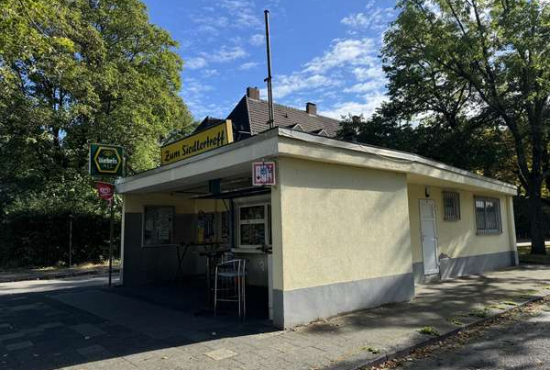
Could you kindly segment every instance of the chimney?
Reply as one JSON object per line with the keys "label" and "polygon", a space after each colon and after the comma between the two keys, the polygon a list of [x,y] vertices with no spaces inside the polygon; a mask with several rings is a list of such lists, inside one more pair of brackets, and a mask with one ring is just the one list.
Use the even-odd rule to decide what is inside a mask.
{"label": "chimney", "polygon": [[256,87],[247,87],[246,94],[248,98],[256,100],[260,100],[260,92],[258,88]]}
{"label": "chimney", "polygon": [[316,104],[309,102],[306,105],[306,112],[309,114],[313,115],[317,115],[317,109]]}

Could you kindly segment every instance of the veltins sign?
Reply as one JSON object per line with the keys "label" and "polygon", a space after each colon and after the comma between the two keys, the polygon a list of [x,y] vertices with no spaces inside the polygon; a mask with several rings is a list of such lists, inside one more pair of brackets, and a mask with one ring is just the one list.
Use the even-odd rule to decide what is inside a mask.
{"label": "veltins sign", "polygon": [[276,185],[275,172],[275,162],[253,162],[253,186]]}
{"label": "veltins sign", "polygon": [[233,142],[233,133],[231,120],[226,120],[225,122],[211,127],[193,134],[182,139],[166,145],[161,148],[161,164],[164,165],[172,163],[200,154],[220,147]]}
{"label": "veltins sign", "polygon": [[99,144],[90,144],[90,162],[89,167],[91,176],[122,176],[123,172],[123,147],[118,146]]}
{"label": "veltins sign", "polygon": [[98,192],[99,197],[105,200],[109,201],[113,198],[114,194],[114,185],[109,183],[101,182],[96,182],[95,185]]}

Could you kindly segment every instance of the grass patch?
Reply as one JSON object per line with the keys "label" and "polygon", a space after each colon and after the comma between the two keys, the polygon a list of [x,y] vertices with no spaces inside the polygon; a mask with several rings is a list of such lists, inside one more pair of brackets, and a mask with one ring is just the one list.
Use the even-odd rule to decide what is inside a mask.
{"label": "grass patch", "polygon": [[469,312],[468,315],[469,316],[481,318],[486,318],[490,316],[490,313],[488,308],[486,307],[482,309],[475,309]]}
{"label": "grass patch", "polygon": [[465,324],[457,317],[452,317],[447,320],[452,324],[457,326],[461,326]]}
{"label": "grass patch", "polygon": [[501,304],[511,306],[517,306],[518,304],[516,302],[512,301],[505,301],[501,302]]}
{"label": "grass patch", "polygon": [[380,352],[381,351],[373,347],[363,347],[363,349],[375,355],[379,354]]}
{"label": "grass patch", "polygon": [[550,247],[546,247],[547,255],[531,255],[531,246],[526,246],[528,247],[522,246],[524,247],[517,247],[518,253],[520,263],[531,264],[537,264],[550,265]]}
{"label": "grass patch", "polygon": [[439,332],[433,327],[431,326],[426,326],[418,330],[421,334],[435,336],[440,336]]}

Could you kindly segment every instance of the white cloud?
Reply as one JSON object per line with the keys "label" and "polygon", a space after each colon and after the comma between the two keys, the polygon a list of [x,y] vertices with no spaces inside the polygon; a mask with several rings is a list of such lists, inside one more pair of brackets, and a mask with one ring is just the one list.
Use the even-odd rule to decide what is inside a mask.
{"label": "white cloud", "polygon": [[208,33],[213,35],[217,35],[221,32],[218,30],[225,28],[229,26],[229,22],[228,18],[224,16],[204,15],[198,15],[191,17],[192,21],[198,25],[197,30],[202,33]]}
{"label": "white cloud", "polygon": [[214,104],[208,103],[209,99],[209,94],[216,89],[215,88],[196,79],[192,78],[184,78],[181,93],[180,93],[189,108],[196,118],[200,118],[209,115],[218,116],[222,117],[223,113],[222,109]]}
{"label": "white cloud", "polygon": [[[341,85],[341,81],[331,78],[331,77],[319,74],[308,75],[300,72],[289,75],[275,76],[273,84],[273,95],[275,99],[282,99],[293,93],[301,91],[308,91],[311,93],[315,89],[334,87]],[[266,95],[265,89],[261,92]]]}
{"label": "white cloud", "polygon": [[321,114],[337,119],[341,119],[349,114],[356,115],[362,115],[365,117],[370,117],[381,104],[383,102],[387,100],[386,95],[382,92],[375,92],[370,94],[364,95],[360,101],[347,101],[333,105],[329,110],[321,111]]}
{"label": "white cloud", "polygon": [[321,73],[333,68],[340,67],[347,65],[362,65],[368,63],[372,63],[377,59],[375,55],[377,51],[373,40],[368,38],[358,40],[354,39],[335,40],[332,45],[330,50],[326,51],[323,56],[314,58],[313,60],[306,64],[305,72]]}
{"label": "white cloud", "polygon": [[363,28],[369,25],[370,23],[370,18],[363,13],[356,13],[358,14],[353,14],[343,18],[341,21],[341,23],[354,28]]}
{"label": "white cloud", "polygon": [[260,64],[256,62],[247,62],[242,64],[239,67],[240,70],[247,70],[255,68]]}
{"label": "white cloud", "polygon": [[215,69],[207,69],[202,71],[202,75],[205,77],[210,77],[219,75],[219,71]]}
{"label": "white cloud", "polygon": [[[360,39],[338,39],[333,41],[327,51],[305,64],[302,69],[286,75],[274,75],[273,93],[275,99],[283,99],[285,104],[303,105],[297,102],[302,98],[310,101],[316,99],[319,103],[322,99],[339,102],[326,107],[326,114],[338,118],[349,113],[370,115],[384,98],[386,80],[381,68],[380,61],[377,55],[378,51],[375,39],[364,38]],[[265,89],[261,92],[265,95]]]}
{"label": "white cloud", "polygon": [[344,92],[353,93],[364,93],[379,90],[385,86],[385,81],[383,80],[370,80],[370,81],[362,83],[356,84],[350,87],[343,90]]}
{"label": "white cloud", "polygon": [[368,12],[362,12],[351,14],[341,20],[341,23],[353,29],[366,29],[381,30],[387,27],[388,23],[394,17],[394,10],[391,8],[377,8],[373,9],[373,3],[368,3],[367,8]]}
{"label": "white cloud", "polygon": [[260,12],[256,11],[254,0],[220,0],[219,4],[223,9],[227,10],[231,17],[231,25],[240,28],[258,28],[262,25]]}
{"label": "white cloud", "polygon": [[231,46],[233,47],[222,46],[219,50],[210,53],[206,52],[201,52],[199,57],[193,57],[188,59],[186,64],[187,68],[192,69],[199,69],[207,67],[210,63],[225,63],[229,62],[246,57],[249,54],[240,46]]}
{"label": "white cloud", "polygon": [[[246,57],[249,54],[240,46],[236,46],[230,47],[222,46],[219,50],[211,54],[210,60],[213,62],[222,63],[227,62]],[[203,56],[207,56],[207,53],[203,53],[202,52]]]}
{"label": "white cloud", "polygon": [[197,80],[193,78],[188,78],[183,81],[183,87],[182,91],[190,93],[196,95],[201,95],[206,92],[213,91],[214,87],[210,85],[204,84]]}
{"label": "white cloud", "polygon": [[225,35],[229,28],[248,29],[260,30],[263,24],[261,12],[256,9],[255,4],[255,0],[220,0],[216,1],[209,1],[209,5],[201,7],[199,11],[189,13],[189,20],[197,25],[194,30],[201,38],[201,42],[215,42],[217,36]]}
{"label": "white cloud", "polygon": [[255,46],[259,46],[264,44],[265,36],[262,34],[255,34],[250,37],[250,44],[254,45]]}
{"label": "white cloud", "polygon": [[206,67],[208,64],[208,63],[205,58],[200,57],[196,57],[194,58],[189,58],[185,64],[186,67],[190,69],[198,69]]}
{"label": "white cloud", "polygon": [[358,81],[363,81],[371,79],[380,79],[385,77],[384,73],[382,69],[381,65],[378,64],[378,65],[366,68],[364,67],[357,67],[352,70],[352,71]]}

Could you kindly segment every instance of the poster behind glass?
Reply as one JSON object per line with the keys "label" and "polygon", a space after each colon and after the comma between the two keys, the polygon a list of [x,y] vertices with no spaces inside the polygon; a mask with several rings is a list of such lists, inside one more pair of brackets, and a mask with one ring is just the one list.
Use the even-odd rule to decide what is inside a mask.
{"label": "poster behind glass", "polygon": [[145,206],[144,213],[144,226],[143,245],[146,246],[162,245],[173,244],[173,232],[174,216],[175,212],[174,207],[168,206]]}

